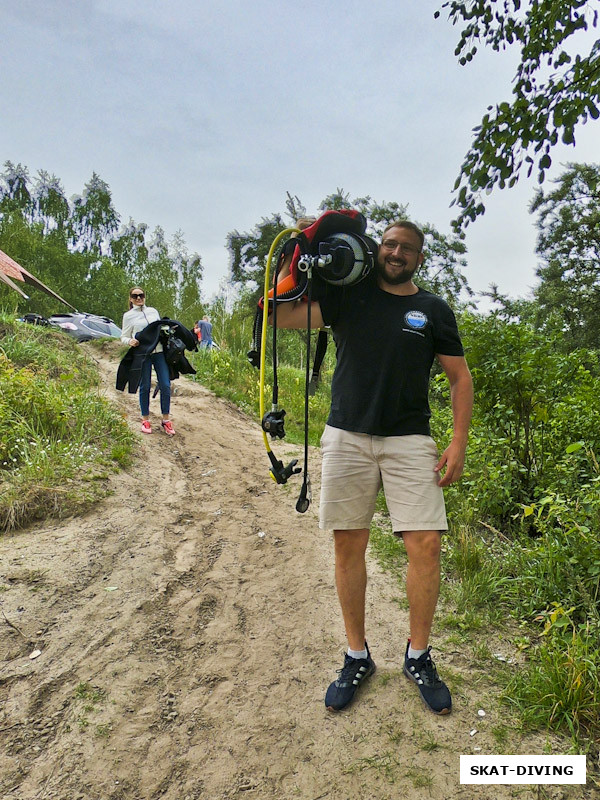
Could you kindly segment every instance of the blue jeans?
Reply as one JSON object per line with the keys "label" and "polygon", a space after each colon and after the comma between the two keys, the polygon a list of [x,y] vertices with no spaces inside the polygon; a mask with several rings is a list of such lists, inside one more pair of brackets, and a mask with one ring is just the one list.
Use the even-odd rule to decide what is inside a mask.
{"label": "blue jeans", "polygon": [[149,411],[151,380],[152,366],[154,366],[158,378],[158,382],[160,389],[160,399],[161,411],[163,415],[169,414],[170,408],[170,382],[169,369],[163,352],[154,352],[144,360],[141,373],[141,379],[139,389],[139,401],[142,416],[149,416]]}

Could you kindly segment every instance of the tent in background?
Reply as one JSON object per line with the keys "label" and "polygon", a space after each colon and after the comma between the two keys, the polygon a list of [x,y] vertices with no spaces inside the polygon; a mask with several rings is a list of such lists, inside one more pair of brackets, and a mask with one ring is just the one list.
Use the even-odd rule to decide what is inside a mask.
{"label": "tent in background", "polygon": [[56,299],[74,311],[78,310],[53,291],[37,278],[20,265],[0,249],[0,279],[5,283],[18,292],[25,298],[29,300],[29,296],[18,286],[13,282],[16,280],[33,286],[43,291],[50,296]]}

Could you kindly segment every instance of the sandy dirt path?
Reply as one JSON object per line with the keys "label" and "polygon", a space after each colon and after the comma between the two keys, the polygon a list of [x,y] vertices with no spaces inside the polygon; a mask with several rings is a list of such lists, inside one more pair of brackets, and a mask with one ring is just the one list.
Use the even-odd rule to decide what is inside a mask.
{"label": "sandy dirt path", "polygon": [[[81,518],[54,520],[0,538],[0,797],[4,800],[59,798],[63,800],[182,800],[242,798],[324,800],[412,798],[538,798],[536,787],[472,787],[459,785],[459,754],[499,750],[492,734],[502,712],[494,705],[495,691],[482,672],[470,672],[468,658],[445,642],[443,631],[436,641],[438,665],[454,690],[455,711],[441,719],[423,709],[415,688],[400,673],[407,626],[402,587],[370,560],[368,601],[369,637],[378,670],[352,707],[337,716],[325,711],[323,694],[342,658],[344,636],[334,588],[330,537],[319,531],[317,521],[319,455],[314,451],[311,466],[316,501],[305,516],[294,512],[299,482],[279,488],[268,478],[266,456],[257,424],[198,384],[181,380],[172,406],[178,435],[171,440],[158,431],[142,439],[135,465],[110,479],[112,493]],[[120,404],[137,429],[137,399],[112,390],[116,364],[101,360],[108,396]],[[546,797],[584,797],[586,790],[548,787]],[[540,752],[544,740],[521,741],[508,752]],[[300,449],[280,443],[276,453],[284,458]]]}

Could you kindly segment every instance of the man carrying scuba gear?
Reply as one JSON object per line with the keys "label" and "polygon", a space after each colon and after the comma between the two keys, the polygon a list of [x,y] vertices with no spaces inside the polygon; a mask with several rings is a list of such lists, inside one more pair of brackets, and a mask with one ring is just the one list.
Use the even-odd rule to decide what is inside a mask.
{"label": "man carrying scuba gear", "polygon": [[[375,671],[365,634],[366,552],[378,489],[383,485],[394,533],[403,538],[408,557],[406,588],[409,605],[410,635],[404,656],[404,674],[418,686],[422,700],[434,714],[449,714],[452,699],[430,656],[429,638],[439,591],[441,532],[447,528],[442,488],[458,480],[463,470],[473,399],[472,383],[453,313],[445,301],[418,287],[412,278],[423,261],[423,233],[412,223],[400,220],[387,227],[376,257],[375,270],[363,281],[325,294],[309,304],[299,300],[277,304],[276,327],[297,328],[331,325],[336,346],[337,362],[332,382],[330,415],[322,438],[323,464],[319,527],[334,530],[335,579],[349,646],[339,676],[328,688],[324,702],[329,710],[338,711],[350,704],[362,682]],[[440,457],[430,435],[428,393],[430,368],[436,357],[450,382],[454,427],[453,439]],[[291,260],[290,256],[279,271],[278,280],[283,280]]]}

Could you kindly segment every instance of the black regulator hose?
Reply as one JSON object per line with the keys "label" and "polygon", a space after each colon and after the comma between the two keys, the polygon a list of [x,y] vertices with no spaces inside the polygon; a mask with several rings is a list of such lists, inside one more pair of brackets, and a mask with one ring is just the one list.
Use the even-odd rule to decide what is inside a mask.
{"label": "black regulator hose", "polygon": [[304,404],[304,477],[303,482],[298,500],[296,504],[296,510],[300,513],[304,513],[308,510],[312,498],[311,493],[310,479],[308,473],[308,452],[309,430],[309,398],[311,338],[312,283],[312,271],[310,268],[308,273],[307,294],[307,320],[306,343],[305,389]]}

